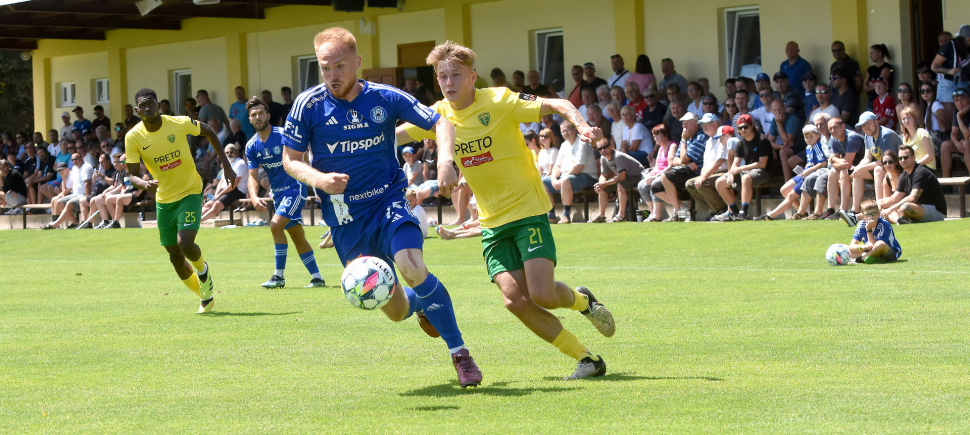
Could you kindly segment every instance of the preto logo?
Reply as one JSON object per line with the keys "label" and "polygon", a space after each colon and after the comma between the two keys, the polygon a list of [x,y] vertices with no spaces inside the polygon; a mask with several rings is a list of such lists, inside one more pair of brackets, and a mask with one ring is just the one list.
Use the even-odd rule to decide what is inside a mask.
{"label": "preto logo", "polygon": [[474,156],[466,157],[461,158],[462,167],[466,168],[471,167],[478,166],[485,163],[490,162],[494,160],[490,152],[490,151],[483,154]]}
{"label": "preto logo", "polygon": [[455,148],[455,152],[458,154],[474,154],[488,148],[492,145],[492,139],[489,135],[485,137],[463,143],[456,143]]}
{"label": "preto logo", "polygon": [[161,165],[165,163],[170,162],[180,157],[180,152],[181,151],[177,150],[170,153],[154,158],[154,162],[159,165]]}
{"label": "preto logo", "polygon": [[326,143],[331,153],[334,153],[338,145],[341,146],[341,151],[352,153],[358,150],[366,150],[383,142],[385,138],[383,132],[382,135],[356,141],[341,141],[333,143]]}

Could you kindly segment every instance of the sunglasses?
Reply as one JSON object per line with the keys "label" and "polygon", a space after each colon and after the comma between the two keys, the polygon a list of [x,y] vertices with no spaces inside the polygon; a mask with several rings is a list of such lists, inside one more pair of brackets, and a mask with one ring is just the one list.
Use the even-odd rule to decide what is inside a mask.
{"label": "sunglasses", "polygon": [[543,138],[548,138],[551,136],[547,135],[541,135],[538,137]]}
{"label": "sunglasses", "polygon": [[716,103],[712,102],[704,102],[703,105],[716,105]]}
{"label": "sunglasses", "polygon": [[952,95],[957,96],[962,96],[967,94],[967,92],[966,91],[961,89],[962,90],[959,90],[953,91]]}
{"label": "sunglasses", "polygon": [[767,98],[771,95],[766,93],[765,93],[763,94],[759,94],[759,97],[762,98]]}
{"label": "sunglasses", "polygon": [[830,76],[830,80],[833,81],[840,79],[841,77],[833,75],[834,76]]}
{"label": "sunglasses", "polygon": [[895,163],[894,161],[890,160],[883,160],[882,163],[884,165],[891,165]]}
{"label": "sunglasses", "polygon": [[899,156],[899,158],[900,161],[904,161],[909,159],[913,156],[902,156],[903,155]]}
{"label": "sunglasses", "polygon": [[725,107],[732,108],[736,108],[739,107],[735,104],[725,104]]}
{"label": "sunglasses", "polygon": [[934,90],[927,88],[925,88],[920,90],[920,94],[931,94],[933,91]]}
{"label": "sunglasses", "polygon": [[739,125],[738,128],[739,130],[743,131],[748,129],[752,127],[751,126],[747,124],[742,124],[744,125]]}
{"label": "sunglasses", "polygon": [[597,150],[604,150],[610,147],[609,145],[605,145],[607,146],[600,147],[596,147]]}
{"label": "sunglasses", "polygon": [[907,89],[899,89],[898,88],[897,93],[911,93],[911,91]]}
{"label": "sunglasses", "polygon": [[76,158],[73,158],[72,161],[76,161],[81,160],[83,159],[80,157]]}
{"label": "sunglasses", "polygon": [[815,93],[817,95],[821,95],[826,94],[829,92],[825,90],[816,90]]}

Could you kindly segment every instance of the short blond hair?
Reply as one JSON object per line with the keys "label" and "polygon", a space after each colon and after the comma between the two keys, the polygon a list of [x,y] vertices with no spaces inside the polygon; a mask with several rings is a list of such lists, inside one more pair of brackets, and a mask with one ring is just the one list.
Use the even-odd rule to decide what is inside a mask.
{"label": "short blond hair", "polygon": [[455,61],[472,69],[474,69],[476,55],[473,50],[451,41],[447,41],[433,48],[426,59],[427,64],[433,66],[436,70],[439,63],[445,61]]}
{"label": "short blond hair", "polygon": [[314,39],[314,49],[315,51],[324,44],[330,42],[340,42],[349,48],[352,52],[357,53],[356,40],[352,33],[346,29],[341,27],[331,27],[317,34]]}
{"label": "short blond hair", "polygon": [[867,213],[878,212],[879,208],[877,202],[871,199],[867,199],[860,204],[860,209],[863,214]]}

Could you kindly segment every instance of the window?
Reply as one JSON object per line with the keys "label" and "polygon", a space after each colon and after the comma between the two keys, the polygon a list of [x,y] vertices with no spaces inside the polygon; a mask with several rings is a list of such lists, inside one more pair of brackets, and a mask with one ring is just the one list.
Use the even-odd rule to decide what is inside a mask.
{"label": "window", "polygon": [[725,10],[726,49],[727,73],[728,77],[746,76],[753,79],[762,71],[761,64],[761,49],[760,16],[758,7],[746,7],[744,8],[733,8]]}
{"label": "window", "polygon": [[109,99],[108,78],[98,79],[95,82],[95,96],[96,104],[105,104],[109,103]]}
{"label": "window", "polygon": [[313,55],[303,56],[298,58],[299,74],[299,82],[297,85],[297,94],[301,93],[306,90],[318,85],[320,82],[320,73],[317,58]]}
{"label": "window", "polygon": [[186,98],[193,97],[192,93],[191,72],[190,68],[183,70],[177,70],[173,72],[174,90],[174,100],[170,102],[171,109],[175,112],[176,115],[185,115],[184,102]]}
{"label": "window", "polygon": [[535,32],[536,54],[536,66],[540,76],[540,83],[548,85],[553,88],[557,92],[565,87],[564,76],[563,35],[562,28],[537,31]]}
{"label": "window", "polygon": [[75,85],[74,81],[69,83],[61,83],[60,88],[60,107],[70,107],[76,105]]}

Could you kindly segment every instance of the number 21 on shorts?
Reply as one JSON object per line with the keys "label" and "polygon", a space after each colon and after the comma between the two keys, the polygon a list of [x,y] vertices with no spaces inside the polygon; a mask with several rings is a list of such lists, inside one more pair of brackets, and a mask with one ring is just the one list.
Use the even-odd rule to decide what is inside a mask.
{"label": "number 21 on shorts", "polygon": [[542,240],[541,234],[538,228],[528,228],[528,230],[530,235],[529,240],[530,245],[534,245],[538,243],[541,244]]}

